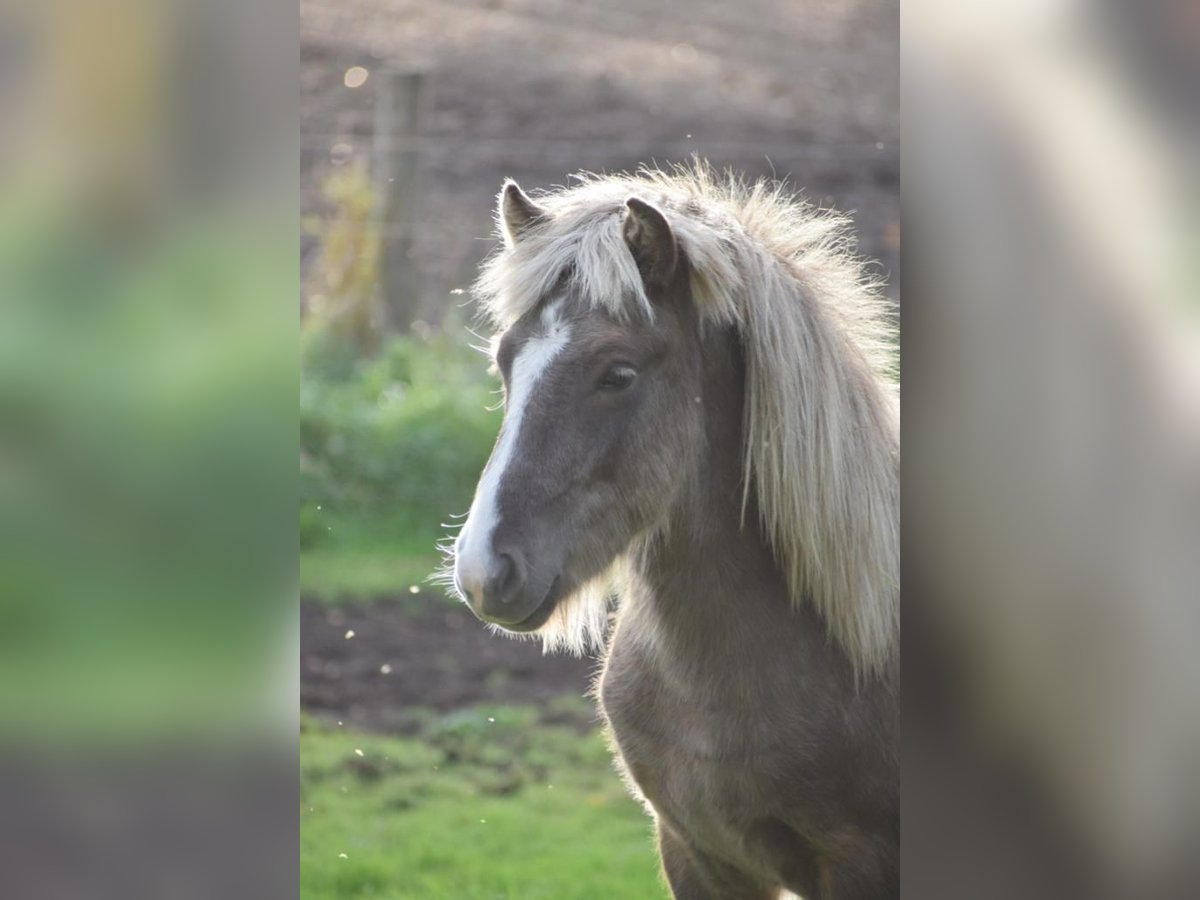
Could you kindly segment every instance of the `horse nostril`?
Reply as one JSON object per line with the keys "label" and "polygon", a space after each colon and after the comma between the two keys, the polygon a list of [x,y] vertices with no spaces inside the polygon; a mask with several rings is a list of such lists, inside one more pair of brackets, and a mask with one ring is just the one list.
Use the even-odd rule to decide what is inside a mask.
{"label": "horse nostril", "polygon": [[514,557],[507,553],[498,553],[493,570],[489,575],[484,590],[486,605],[490,606],[509,603],[519,591],[521,579],[518,566]]}

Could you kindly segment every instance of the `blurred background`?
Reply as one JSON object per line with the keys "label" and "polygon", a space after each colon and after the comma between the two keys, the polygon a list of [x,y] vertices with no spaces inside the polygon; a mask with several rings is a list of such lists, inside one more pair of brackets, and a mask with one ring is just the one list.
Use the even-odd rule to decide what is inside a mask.
{"label": "blurred background", "polygon": [[633,170],[641,164],[685,162],[694,154],[748,176],[786,179],[812,202],[852,213],[862,252],[874,258],[893,298],[899,298],[899,4],[881,0],[646,3],[635,0],[596,4],[538,0],[301,0],[300,69],[302,344],[301,377],[302,879],[306,896],[590,898],[663,896],[649,822],[615,774],[588,692],[597,661],[542,656],[539,646],[491,635],[467,610],[425,581],[440,561],[434,546],[466,509],[500,423],[497,388],[474,332],[470,288],[479,261],[492,250],[494,198],[506,176],[533,190],[568,183],[572,172]]}
{"label": "blurred background", "polygon": [[1200,267],[1200,6],[1191,0],[1046,0],[1034,3],[956,3],[951,0],[907,0],[904,19],[906,288],[902,317],[904,340],[904,891],[914,897],[1192,897],[1200,892],[1200,655]]}

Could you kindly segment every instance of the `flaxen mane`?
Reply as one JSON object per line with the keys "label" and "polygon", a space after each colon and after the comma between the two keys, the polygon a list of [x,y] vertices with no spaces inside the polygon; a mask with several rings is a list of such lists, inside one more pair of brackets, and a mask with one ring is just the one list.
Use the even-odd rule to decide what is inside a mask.
{"label": "flaxen mane", "polygon": [[[520,243],[510,242],[485,264],[474,289],[493,325],[507,327],[554,289],[566,272],[589,303],[622,318],[653,313],[639,270],[622,236],[621,221],[626,199],[634,195],[657,206],[667,218],[690,268],[692,291],[703,321],[735,326],[742,338],[747,368],[745,479],[747,501],[751,491],[795,603],[811,601],[860,673],[880,672],[894,657],[899,636],[899,410],[897,393],[885,375],[894,345],[892,310],[851,250],[845,218],[816,210],[788,195],[780,185],[760,181],[749,184],[699,165],[673,171],[643,170],[635,175],[581,175],[578,185],[536,197],[548,214],[522,232]],[[575,649],[602,633],[607,588],[592,584],[582,596],[562,604],[546,642]]]}

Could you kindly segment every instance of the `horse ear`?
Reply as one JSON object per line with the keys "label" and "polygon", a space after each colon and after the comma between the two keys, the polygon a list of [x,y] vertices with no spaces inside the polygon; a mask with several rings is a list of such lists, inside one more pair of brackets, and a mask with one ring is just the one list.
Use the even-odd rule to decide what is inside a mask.
{"label": "horse ear", "polygon": [[506,244],[510,247],[514,247],[522,231],[546,216],[545,210],[528,197],[514,180],[507,180],[500,193],[498,205],[498,216]]}
{"label": "horse ear", "polygon": [[623,235],[647,283],[665,286],[672,281],[678,262],[678,251],[675,237],[664,215],[654,206],[636,197],[626,199],[626,213],[623,225]]}

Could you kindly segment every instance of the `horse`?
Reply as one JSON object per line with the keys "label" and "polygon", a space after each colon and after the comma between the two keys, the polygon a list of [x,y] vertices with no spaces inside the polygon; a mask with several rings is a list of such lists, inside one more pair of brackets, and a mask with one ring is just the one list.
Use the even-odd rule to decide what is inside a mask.
{"label": "horse", "polygon": [[619,771],[654,821],[663,875],[676,900],[766,900],[791,893],[818,900],[895,897],[899,895],[899,396],[888,370],[894,359],[894,311],[853,249],[846,218],[795,199],[780,182],[749,181],[699,163],[616,175],[581,174],[570,186],[532,196],[507,180],[497,199],[499,250],[483,262],[473,290],[496,334],[488,346],[505,388],[502,428],[452,552],[453,586],[478,617],[499,632],[541,638],[547,650],[604,651],[596,692]]}

